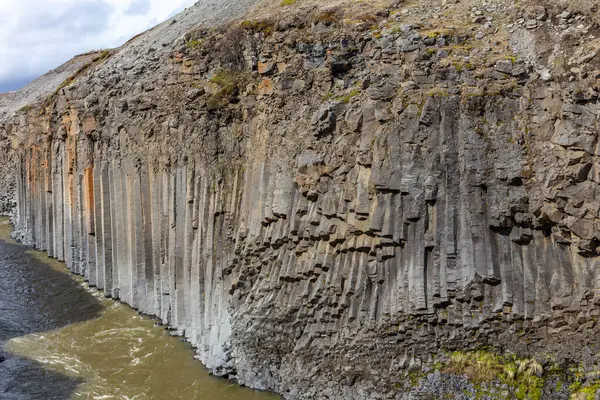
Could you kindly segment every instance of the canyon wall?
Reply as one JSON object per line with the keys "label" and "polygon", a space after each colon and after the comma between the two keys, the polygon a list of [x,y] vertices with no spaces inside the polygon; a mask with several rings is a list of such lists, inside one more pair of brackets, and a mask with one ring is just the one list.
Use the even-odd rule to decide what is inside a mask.
{"label": "canyon wall", "polygon": [[[368,5],[323,9],[300,2],[282,12],[213,29],[193,25],[196,17],[206,10],[202,3],[105,57],[93,57],[85,73],[77,76],[43,102],[5,117],[0,132],[12,141],[16,184],[15,237],[57,258],[110,296],[158,319],[195,345],[198,357],[216,374],[236,379],[244,385],[281,392],[287,398],[412,398],[446,394],[460,396],[465,386],[446,382],[434,373],[438,361],[447,362],[450,353],[488,348],[538,360],[541,365],[576,365],[590,375],[598,370],[600,295],[600,75],[591,57],[578,67],[560,72],[517,52],[523,40],[542,49],[556,19],[552,16],[508,30],[499,21],[510,15],[501,3],[457,11],[475,15],[471,25],[448,28],[450,15],[423,2],[412,6]],[[545,398],[563,398],[565,391],[544,385]],[[549,57],[575,42],[560,38]],[[583,58],[596,42],[581,41],[578,48]],[[438,16],[424,23],[422,14]],[[414,384],[415,370],[424,383]]]}
{"label": "canyon wall", "polygon": [[0,215],[5,216],[10,216],[16,207],[15,198],[16,177],[14,176],[15,154],[12,150],[12,145],[7,138],[0,137],[0,148],[2,148],[4,152],[0,156],[0,180],[2,183],[0,186]]}

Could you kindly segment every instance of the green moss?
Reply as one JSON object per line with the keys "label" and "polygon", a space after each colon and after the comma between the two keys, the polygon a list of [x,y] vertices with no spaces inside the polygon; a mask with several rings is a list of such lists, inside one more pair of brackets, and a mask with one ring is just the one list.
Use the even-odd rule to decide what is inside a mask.
{"label": "green moss", "polygon": [[449,94],[448,90],[444,88],[439,88],[438,87],[431,89],[428,93],[428,95],[431,97],[447,97],[450,95]]}
{"label": "green moss", "polygon": [[470,352],[455,352],[450,355],[450,361],[443,367],[443,372],[459,375],[465,375],[474,385],[480,385],[487,382],[498,381],[512,388],[517,399],[541,400],[542,390],[544,383],[542,366],[533,359],[520,359],[514,356],[499,355],[485,350]]}
{"label": "green moss", "polygon": [[33,106],[30,105],[26,105],[24,106],[18,111],[23,112],[27,112],[32,109],[33,109]]}
{"label": "green moss", "polygon": [[221,90],[221,94],[230,96],[234,94],[238,86],[236,75],[231,71],[224,70],[220,72],[209,80],[214,83],[220,86]]}
{"label": "green moss", "polygon": [[70,76],[66,79],[58,86],[57,91],[57,92],[62,89],[71,85],[76,81],[76,75],[71,75],[73,76]]}
{"label": "green moss", "polygon": [[329,92],[325,94],[322,97],[322,101],[326,102],[327,101],[328,101],[333,98],[334,98],[334,97],[333,93]]}
{"label": "green moss", "polygon": [[281,2],[281,6],[289,6],[295,4],[297,0],[284,0]]}
{"label": "green moss", "polygon": [[456,62],[453,62],[452,64],[455,68],[458,73],[461,73],[463,71],[463,67],[460,63]]}
{"label": "green moss", "polygon": [[600,389],[600,382],[597,382],[592,384],[581,389],[581,393],[585,395],[586,396],[586,400],[594,400],[596,397],[596,395]]}
{"label": "green moss", "polygon": [[93,58],[92,62],[99,62],[108,58],[110,55],[111,54],[109,50],[104,50],[100,52],[101,53],[94,58]]}
{"label": "green moss", "polygon": [[208,98],[206,105],[208,110],[212,110],[213,111],[226,107],[227,103],[226,99],[216,94],[214,94]]}
{"label": "green moss", "polygon": [[202,40],[191,40],[186,42],[186,47],[193,49],[198,47],[202,45],[204,41]]}
{"label": "green moss", "polygon": [[338,97],[337,100],[339,100],[346,104],[350,102],[352,98],[356,96],[362,92],[358,89],[355,89],[351,91],[351,92],[344,96]]}
{"label": "green moss", "polygon": [[211,95],[207,102],[207,106],[212,110],[220,108],[228,103],[234,102],[237,100],[237,96],[241,88],[248,82],[249,78],[248,74],[247,74],[242,71],[226,70],[222,70],[210,79],[209,81],[218,85],[220,89]]}
{"label": "green moss", "polygon": [[451,36],[452,31],[450,29],[446,29],[442,28],[443,29],[438,29],[426,31],[422,31],[421,33],[422,37],[431,38],[437,38],[441,36]]}
{"label": "green moss", "polygon": [[408,376],[410,384],[411,387],[414,388],[418,386],[419,386],[421,380],[425,375],[424,371],[418,370],[414,370],[410,372],[409,372]]}
{"label": "green moss", "polygon": [[600,380],[593,380],[584,384],[578,378],[569,388],[571,392],[571,399],[584,400],[595,400],[597,394],[600,390]]}
{"label": "green moss", "polygon": [[267,36],[271,35],[275,29],[275,25],[273,22],[266,20],[246,20],[241,23],[242,27],[247,30],[258,33],[262,33]]}

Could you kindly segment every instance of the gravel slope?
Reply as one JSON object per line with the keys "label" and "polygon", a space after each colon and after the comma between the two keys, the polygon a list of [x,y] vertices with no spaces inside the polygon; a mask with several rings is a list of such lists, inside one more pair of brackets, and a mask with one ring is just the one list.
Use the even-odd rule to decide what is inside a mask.
{"label": "gravel slope", "polygon": [[[119,48],[114,56],[110,58],[103,64],[95,68],[95,74],[102,76],[107,72],[118,70],[128,71],[138,65],[145,65],[154,61],[173,46],[176,40],[189,31],[200,26],[217,26],[231,21],[249,13],[260,0],[229,0],[225,3],[219,0],[201,0],[172,18],[135,37]],[[94,53],[76,56],[71,60],[35,80],[21,90],[0,96],[0,120],[10,117],[17,111],[27,105],[43,100],[53,93],[68,77],[73,75],[77,70],[89,62]]]}

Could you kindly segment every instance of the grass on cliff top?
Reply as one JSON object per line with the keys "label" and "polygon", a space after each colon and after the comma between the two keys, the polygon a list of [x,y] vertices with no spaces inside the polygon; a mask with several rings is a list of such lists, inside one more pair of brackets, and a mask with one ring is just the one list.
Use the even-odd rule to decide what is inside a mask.
{"label": "grass on cliff top", "polygon": [[[45,107],[49,105],[61,89],[71,86],[75,82],[85,73],[93,67],[110,57],[112,53],[110,50],[101,50],[103,51],[92,52],[84,54],[83,56],[95,55],[90,60],[86,62],[71,75],[67,77],[64,81],[60,83],[54,92],[44,100],[41,107]],[[26,113],[36,107],[36,105],[25,105],[18,111]]]}
{"label": "grass on cliff top", "polygon": [[526,399],[537,400],[541,399],[544,382],[542,376],[544,372],[542,365],[533,359],[521,359],[511,355],[500,355],[483,350],[471,352],[455,352],[450,354],[449,361],[442,366],[441,372],[457,375],[464,375],[474,384],[494,381],[498,381],[514,389],[514,393],[517,399]]}
{"label": "grass on cliff top", "polygon": [[94,66],[108,58],[112,53],[108,50],[104,50],[100,52],[88,62],[83,65],[74,73],[62,82],[58,87],[55,94],[62,89],[71,85],[82,75]]}

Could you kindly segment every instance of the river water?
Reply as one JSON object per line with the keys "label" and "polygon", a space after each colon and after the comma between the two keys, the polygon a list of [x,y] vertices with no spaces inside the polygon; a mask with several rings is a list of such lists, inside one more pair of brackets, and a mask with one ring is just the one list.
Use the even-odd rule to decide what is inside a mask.
{"label": "river water", "polygon": [[86,287],[82,278],[71,275],[63,264],[49,258],[43,253],[29,249],[9,239],[10,227],[5,219],[0,219],[0,400],[130,399],[143,400],[150,399],[275,400],[278,396],[241,387],[228,381],[210,376],[201,363],[193,359],[193,349],[127,306],[105,298],[101,292]]}

